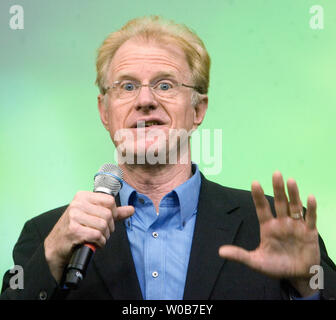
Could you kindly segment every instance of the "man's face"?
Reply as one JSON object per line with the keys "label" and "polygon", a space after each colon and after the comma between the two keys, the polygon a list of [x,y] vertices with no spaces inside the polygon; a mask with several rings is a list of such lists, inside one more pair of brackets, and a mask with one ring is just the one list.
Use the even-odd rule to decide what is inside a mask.
{"label": "man's face", "polygon": [[[197,106],[191,106],[192,88],[178,87],[178,94],[172,98],[163,98],[153,92],[150,88],[145,86],[139,89],[138,95],[130,99],[121,98],[114,94],[113,89],[108,90],[104,102],[104,96],[98,95],[98,105],[102,122],[105,127],[109,132],[113,142],[117,147],[120,142],[116,140],[116,133],[122,129],[127,129],[134,137],[134,142],[132,146],[126,143],[126,148],[131,147],[135,154],[140,150],[139,141],[144,146],[141,150],[146,152],[154,140],[143,138],[143,132],[158,130],[164,133],[165,141],[160,146],[171,148],[168,144],[169,132],[173,129],[184,129],[188,132],[196,128],[203,120],[207,107],[207,98],[205,94]],[[139,40],[130,39],[118,49],[110,64],[108,78],[108,87],[116,81],[125,80],[131,80],[143,84],[152,84],[162,80],[168,79],[189,85],[194,85],[191,81],[191,72],[183,51],[177,46],[173,44],[168,45],[151,42],[140,43]],[[138,129],[139,123],[147,127]]]}

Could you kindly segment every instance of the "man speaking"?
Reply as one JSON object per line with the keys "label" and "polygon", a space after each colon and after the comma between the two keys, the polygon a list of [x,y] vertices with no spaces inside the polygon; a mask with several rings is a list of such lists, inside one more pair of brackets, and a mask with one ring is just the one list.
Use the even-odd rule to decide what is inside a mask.
{"label": "man speaking", "polygon": [[[336,267],[327,254],[325,246],[316,229],[316,198],[311,195],[303,206],[296,183],[293,179],[284,182],[280,172],[275,172],[272,177],[274,198],[265,196],[259,182],[253,182],[251,192],[221,186],[206,179],[191,160],[190,133],[199,127],[207,112],[210,59],[202,41],[186,27],[155,16],[131,20],[119,30],[110,34],[99,48],[97,62],[98,107],[102,123],[110,135],[119,155],[118,167],[123,171],[120,191],[113,196],[104,192],[78,191],[69,205],[52,210],[28,221],[25,225],[13,251],[14,263],[24,268],[24,289],[13,289],[10,285],[11,273],[7,272],[4,277],[1,298],[6,299],[187,299],[327,299],[336,298]],[[79,248],[83,248],[83,243],[95,250],[76,289],[69,288],[66,282],[68,267]],[[312,270],[320,271],[324,280],[316,286],[312,279]]]}

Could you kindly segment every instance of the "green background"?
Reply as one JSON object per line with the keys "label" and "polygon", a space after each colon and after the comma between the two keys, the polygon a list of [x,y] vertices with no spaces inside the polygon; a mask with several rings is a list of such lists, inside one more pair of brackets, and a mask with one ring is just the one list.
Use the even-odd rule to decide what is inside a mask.
{"label": "green background", "polygon": [[[150,14],[159,14],[191,27],[204,40],[212,59],[208,114],[201,128],[223,129],[221,174],[207,177],[227,186],[249,189],[253,180],[259,180],[267,194],[272,194],[271,177],[274,170],[280,170],[285,178],[294,177],[298,182],[303,204],[311,192],[318,198],[318,227],[331,257],[336,261],[336,215],[334,204],[336,189],[335,112],[336,100],[335,80],[336,74],[336,2],[317,0],[220,0],[118,1],[112,0],[89,1],[1,0],[0,7],[0,199],[0,273],[13,266],[11,252],[25,221],[43,212],[70,202],[78,190],[92,190],[94,174],[103,163],[113,161],[113,148],[109,136],[101,124],[96,106],[98,90],[94,84],[96,50],[106,36],[132,18]],[[24,10],[24,30],[9,29],[10,5],[21,4]],[[324,7],[324,30],[310,29],[310,7],[317,4]]]}

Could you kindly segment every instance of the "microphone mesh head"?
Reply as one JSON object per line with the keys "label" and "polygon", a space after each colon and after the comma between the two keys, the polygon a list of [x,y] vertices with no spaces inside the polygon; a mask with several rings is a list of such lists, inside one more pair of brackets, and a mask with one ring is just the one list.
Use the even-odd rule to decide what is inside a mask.
{"label": "microphone mesh head", "polygon": [[[123,176],[122,170],[117,166],[109,163],[102,165],[98,172],[95,176],[94,181],[94,191],[102,191],[111,194],[115,197],[117,195],[122,186],[121,179],[122,181],[122,174]],[[119,178],[120,180],[117,179]]]}

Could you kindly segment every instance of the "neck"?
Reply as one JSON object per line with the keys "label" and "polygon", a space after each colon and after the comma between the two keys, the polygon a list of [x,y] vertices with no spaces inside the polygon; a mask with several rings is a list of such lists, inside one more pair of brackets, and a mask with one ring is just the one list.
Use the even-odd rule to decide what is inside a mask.
{"label": "neck", "polygon": [[157,212],[158,212],[159,204],[163,196],[175,188],[189,179],[192,175],[190,160],[187,164],[174,164],[142,165],[137,165],[119,164],[120,167],[123,171],[123,179],[131,186],[139,192],[150,198],[153,202]]}

